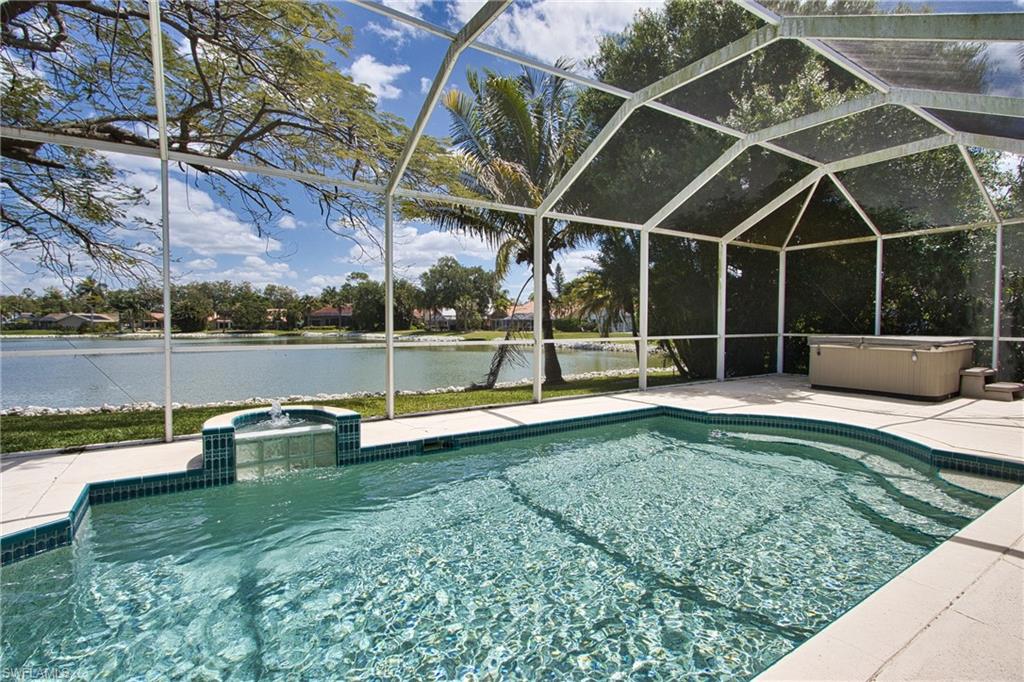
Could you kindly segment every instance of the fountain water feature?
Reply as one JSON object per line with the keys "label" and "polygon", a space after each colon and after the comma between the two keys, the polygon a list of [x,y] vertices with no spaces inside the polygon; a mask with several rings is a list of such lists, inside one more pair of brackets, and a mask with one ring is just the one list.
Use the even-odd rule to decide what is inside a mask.
{"label": "fountain water feature", "polygon": [[359,416],[355,412],[331,407],[295,406],[284,407],[275,400],[269,409],[245,410],[223,414],[204,423],[204,456],[213,455],[213,451],[232,453],[237,480],[260,478],[293,470],[314,467],[336,466],[342,458],[359,449]]}

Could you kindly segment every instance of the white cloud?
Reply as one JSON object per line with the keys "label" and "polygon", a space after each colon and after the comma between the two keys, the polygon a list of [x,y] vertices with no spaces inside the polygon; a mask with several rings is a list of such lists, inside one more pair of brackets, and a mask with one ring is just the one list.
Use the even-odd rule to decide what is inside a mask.
{"label": "white cloud", "polygon": [[[495,250],[478,238],[432,229],[421,224],[418,230],[415,224],[401,223],[395,225],[395,272],[397,277],[415,280],[439,259],[444,256],[453,256],[465,265],[480,265],[488,269],[494,269]],[[378,252],[374,249],[354,244],[345,256],[334,258],[334,262],[346,269],[342,274],[329,276],[334,282],[339,276],[342,283],[348,272],[366,272],[372,278],[380,280],[384,277],[383,263]],[[312,284],[315,278],[310,278]]]}
{"label": "white cloud", "polygon": [[420,79],[420,90],[421,94],[427,94],[429,91],[432,84],[432,80],[430,78],[422,77]]}
{"label": "white cloud", "polygon": [[287,230],[294,230],[299,227],[299,223],[292,215],[285,214],[278,221],[277,225],[280,229]]}
{"label": "white cloud", "polygon": [[495,250],[482,240],[474,237],[436,230],[428,230],[421,232],[413,225],[396,225],[395,244],[395,263],[396,273],[408,279],[415,279],[444,256],[453,256],[465,265],[469,261],[483,261],[483,265],[488,269],[494,269]]}
{"label": "white cloud", "polygon": [[281,250],[281,243],[275,239],[260,237],[251,224],[241,221],[235,213],[226,207],[218,206],[212,196],[177,179],[171,178],[169,182],[172,248],[188,248],[201,256],[230,255],[257,255]]}
{"label": "white cloud", "polygon": [[391,8],[412,16],[419,18],[423,18],[423,10],[431,5],[434,0],[382,0],[382,4]]}
{"label": "white cloud", "polygon": [[189,260],[185,263],[185,267],[191,270],[197,270],[201,271],[206,270],[213,270],[217,268],[218,264],[216,260],[212,258],[201,258]]}
{"label": "white cloud", "polygon": [[[200,189],[190,186],[180,179],[172,176],[169,182],[171,239],[172,248],[187,248],[204,257],[220,255],[258,255],[282,250],[279,240],[259,236],[252,225],[243,221],[230,209],[219,205],[210,194]],[[159,182],[157,177],[143,170],[128,173],[125,182],[150,192]],[[146,204],[131,208],[133,215],[159,224],[161,217],[159,199]]]}
{"label": "white cloud", "polygon": [[406,44],[410,39],[422,37],[429,34],[411,25],[391,20],[386,24],[371,21],[366,24],[365,29],[380,36],[385,42],[391,43],[393,48],[399,48]]}
{"label": "white cloud", "polygon": [[[582,61],[596,52],[599,38],[609,33],[617,33],[630,24],[635,13],[642,8],[656,8],[663,5],[663,0],[539,0],[531,3],[517,3],[508,8],[480,37],[482,42],[525,54],[550,63],[561,57],[573,58],[579,68],[583,68]],[[461,28],[484,4],[479,0],[457,0],[448,7],[452,26]]]}
{"label": "white cloud", "polygon": [[319,274],[305,279],[309,289],[303,293],[317,294],[324,288],[329,286],[340,287],[344,285],[348,276],[348,273],[333,275]]}
{"label": "white cloud", "polygon": [[[366,29],[378,35],[386,41],[392,43],[395,48],[403,45],[411,38],[420,38],[430,35],[426,31],[408,24],[388,19],[388,24],[383,24],[373,21],[367,23]],[[382,4],[406,14],[424,20],[424,10],[431,4],[432,0],[383,0]]]}
{"label": "white cloud", "polygon": [[358,57],[353,63],[350,70],[353,80],[366,85],[374,95],[380,99],[396,99],[401,96],[402,92],[394,83],[400,76],[410,71],[410,66],[403,64],[386,65],[376,61],[372,55],[366,54]]}
{"label": "white cloud", "polygon": [[237,283],[247,282],[260,289],[269,284],[287,285],[293,283],[298,277],[297,273],[293,271],[288,263],[277,261],[270,261],[257,256],[246,256],[241,263],[233,267],[215,272],[207,271],[201,274],[187,271],[176,273],[178,281],[194,281],[227,280]]}
{"label": "white cloud", "polygon": [[566,283],[579,276],[585,270],[595,268],[594,259],[599,255],[599,251],[595,249],[581,249],[573,251],[559,253],[555,259],[556,263],[561,265]]}
{"label": "white cloud", "polygon": [[[50,271],[40,268],[38,264],[40,258],[43,254],[36,249],[26,250],[12,250],[10,242],[3,239],[0,243],[0,253],[3,257],[0,261],[0,281],[3,285],[1,294],[9,294],[20,291],[25,288],[32,288],[37,294],[43,292],[46,288],[53,287],[64,289],[64,282]],[[88,274],[91,264],[83,254],[83,258],[75,258],[75,267]]]}

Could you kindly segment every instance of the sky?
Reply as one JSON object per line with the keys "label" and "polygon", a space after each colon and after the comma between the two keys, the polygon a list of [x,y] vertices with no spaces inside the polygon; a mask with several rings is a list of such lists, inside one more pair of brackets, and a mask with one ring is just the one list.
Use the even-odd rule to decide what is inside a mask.
{"label": "sky", "polygon": [[[173,273],[176,281],[217,280],[248,281],[259,287],[272,283],[290,286],[302,293],[318,293],[323,287],[342,284],[351,272],[362,271],[380,280],[384,275],[381,258],[326,230],[318,208],[294,182],[283,187],[291,211],[261,236],[240,210],[237,198],[217,196],[206,185],[193,186],[178,172],[172,174],[170,192]],[[349,3],[338,3],[344,24],[353,27],[354,47],[340,66],[358,82],[365,84],[377,97],[380,109],[396,114],[410,124],[416,118],[449,42]],[[661,0],[518,0],[480,37],[483,42],[551,63],[564,56],[575,61],[577,70],[586,74],[585,58],[596,50],[599,37],[622,30],[639,9],[661,6]],[[474,239],[441,232],[429,224],[410,222],[396,226],[396,274],[413,280],[440,257],[450,254],[466,265],[494,266],[494,249]],[[382,0],[388,6],[455,31],[483,4],[475,0]],[[149,192],[150,204],[136,209],[142,217],[159,220],[158,166],[151,160],[112,154],[107,157],[126,173],[126,181]],[[0,265],[4,293],[59,284],[56,278],[35,271],[28,256],[15,254]],[[518,73],[522,67],[471,49],[463,53],[444,89],[465,88],[466,70],[488,68],[504,73]],[[581,249],[560,258],[568,280],[590,265],[593,250]],[[436,109],[428,120],[426,133],[441,138],[448,135],[448,115]],[[510,273],[504,285],[514,295],[530,275],[521,267]],[[940,11],[963,11],[967,0],[939,1]],[[998,0],[998,4],[1017,3],[1024,7],[1024,0]],[[380,224],[368,228],[380,232]]]}

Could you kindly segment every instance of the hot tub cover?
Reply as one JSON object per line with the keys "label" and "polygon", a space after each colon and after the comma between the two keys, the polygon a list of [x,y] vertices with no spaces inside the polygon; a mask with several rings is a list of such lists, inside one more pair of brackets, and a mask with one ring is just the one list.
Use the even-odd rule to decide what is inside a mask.
{"label": "hot tub cover", "polygon": [[831,345],[885,347],[918,349],[955,347],[974,344],[973,339],[959,337],[922,336],[852,336],[814,335],[807,338],[809,345]]}

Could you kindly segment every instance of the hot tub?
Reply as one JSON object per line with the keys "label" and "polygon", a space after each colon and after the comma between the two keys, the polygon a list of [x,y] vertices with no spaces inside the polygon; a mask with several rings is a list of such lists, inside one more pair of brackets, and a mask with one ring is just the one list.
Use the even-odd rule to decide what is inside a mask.
{"label": "hot tub", "polygon": [[972,366],[974,343],[971,339],[951,337],[858,336],[811,336],[808,340],[810,351],[809,374],[812,387],[856,391],[935,401],[946,399],[959,393],[959,370]]}

